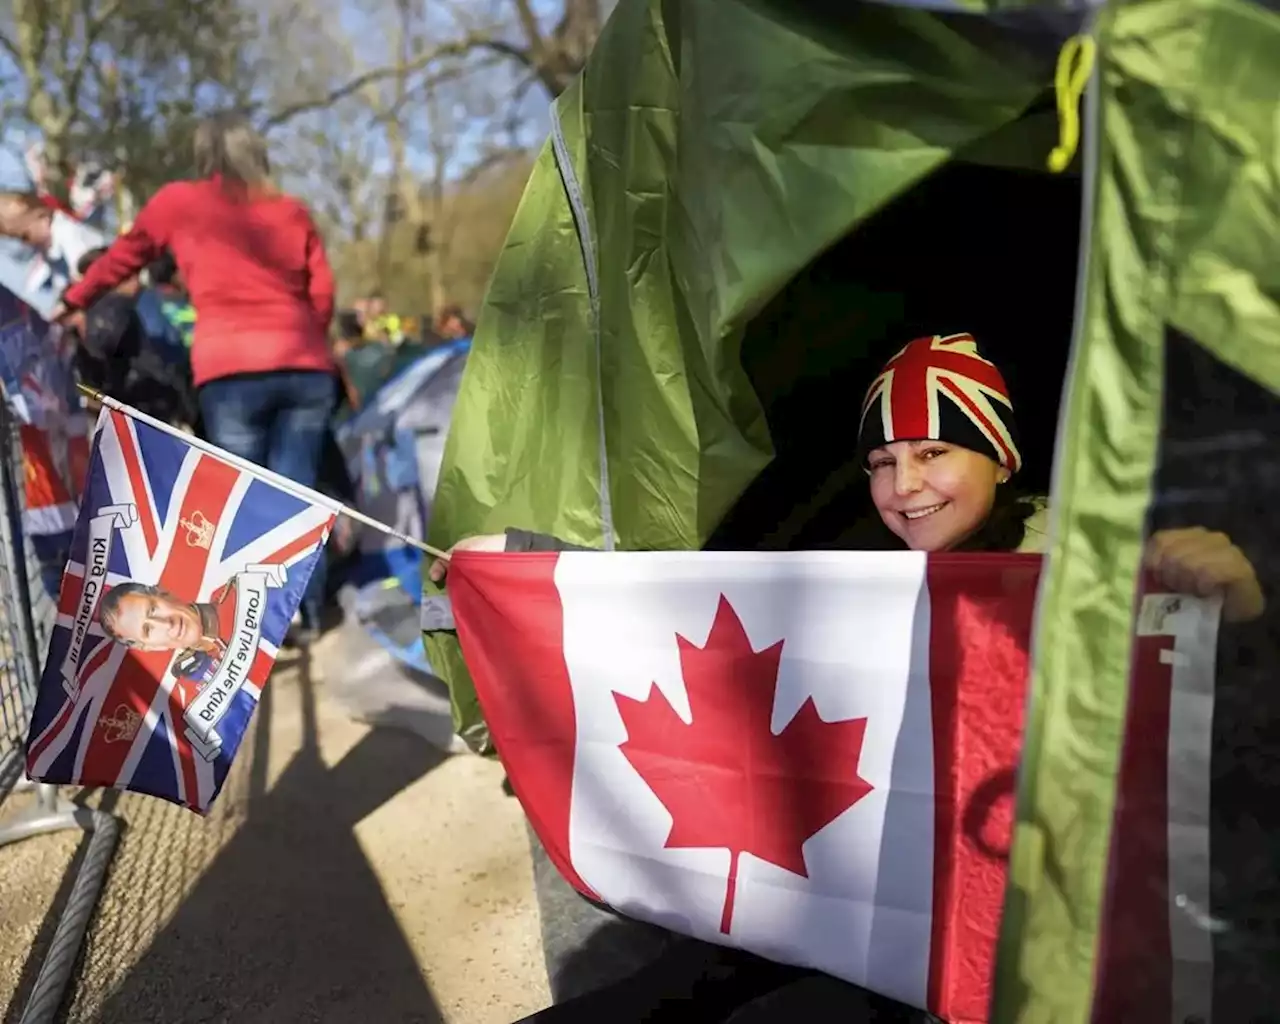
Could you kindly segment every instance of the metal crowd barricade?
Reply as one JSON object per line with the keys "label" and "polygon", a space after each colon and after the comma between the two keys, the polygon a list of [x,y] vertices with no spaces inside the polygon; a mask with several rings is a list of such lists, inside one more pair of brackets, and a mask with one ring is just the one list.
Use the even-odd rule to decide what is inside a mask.
{"label": "metal crowd barricade", "polygon": [[[110,814],[63,800],[54,786],[27,783],[23,770],[25,738],[33,709],[44,653],[57,607],[40,586],[38,564],[22,529],[23,483],[19,438],[4,402],[0,400],[0,657],[0,848],[36,836],[78,828],[87,834],[87,848],[19,1024],[52,1024],[60,1007],[93,912],[102,891],[106,873],[117,844],[120,823]],[[17,813],[3,814],[5,804],[12,793],[35,789],[35,802]]]}

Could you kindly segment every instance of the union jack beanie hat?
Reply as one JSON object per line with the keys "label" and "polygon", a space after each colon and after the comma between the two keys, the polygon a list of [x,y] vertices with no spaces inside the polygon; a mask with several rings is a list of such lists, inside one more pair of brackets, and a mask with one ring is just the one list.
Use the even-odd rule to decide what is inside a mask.
{"label": "union jack beanie hat", "polygon": [[868,389],[862,408],[859,435],[859,453],[863,459],[874,448],[897,440],[939,440],[987,455],[1013,473],[1021,467],[1013,409],[1006,383],[996,366],[981,356],[975,339],[967,333],[944,336],[921,337],[910,342],[890,360]]}

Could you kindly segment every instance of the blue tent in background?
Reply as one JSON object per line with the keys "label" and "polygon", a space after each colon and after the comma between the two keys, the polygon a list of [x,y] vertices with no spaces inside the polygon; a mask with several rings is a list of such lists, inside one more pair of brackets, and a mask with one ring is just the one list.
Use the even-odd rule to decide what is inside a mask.
{"label": "blue tent in background", "polygon": [[[357,492],[357,506],[362,512],[413,537],[425,538],[451,416],[470,346],[470,338],[431,349],[378,388],[362,408],[338,427],[335,434]],[[405,663],[429,673],[421,638],[418,613],[421,600],[421,552],[377,531],[361,528],[357,538],[357,552],[345,575],[356,594],[349,608],[376,638]]]}

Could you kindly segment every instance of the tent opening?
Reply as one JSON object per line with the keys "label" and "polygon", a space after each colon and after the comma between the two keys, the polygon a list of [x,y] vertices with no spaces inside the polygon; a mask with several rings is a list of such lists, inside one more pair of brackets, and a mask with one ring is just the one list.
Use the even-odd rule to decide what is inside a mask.
{"label": "tent opening", "polygon": [[745,333],[742,360],[765,410],[777,456],[744,493],[709,541],[708,547],[727,549],[802,549],[836,545],[855,523],[872,513],[866,477],[854,454],[863,392],[879,369],[906,341],[925,335],[970,332],[1005,375],[1013,396],[1025,465],[1018,482],[1027,491],[1047,495],[1058,414],[1072,329],[1081,211],[1080,177],[953,161],[891,203],[806,267],[749,325]]}

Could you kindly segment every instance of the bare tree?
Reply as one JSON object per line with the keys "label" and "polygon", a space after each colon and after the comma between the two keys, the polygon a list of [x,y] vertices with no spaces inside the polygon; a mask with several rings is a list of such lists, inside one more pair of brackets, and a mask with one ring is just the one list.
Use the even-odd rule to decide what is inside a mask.
{"label": "bare tree", "polygon": [[378,119],[385,132],[390,155],[390,167],[387,178],[382,215],[382,228],[378,256],[378,284],[382,288],[390,270],[392,227],[405,216],[403,191],[407,152],[403,120],[409,95],[410,65],[414,48],[414,13],[409,0],[395,0],[395,27],[391,35],[395,73],[392,79],[392,94],[388,105],[378,104]]}
{"label": "bare tree", "polygon": [[198,4],[175,3],[171,0],[13,0],[9,12],[0,12],[0,64],[6,74],[8,104],[3,110],[5,126],[26,125],[42,139],[51,185],[59,186],[79,159],[135,156],[138,167],[156,167],[156,154],[175,153],[169,133],[186,126],[200,106],[232,102],[245,78],[237,73],[237,54],[246,39],[246,15],[236,0],[205,0]]}
{"label": "bare tree", "polygon": [[532,0],[502,0],[507,18],[488,25],[489,38],[484,38],[486,25],[473,22],[470,5],[460,6],[458,19],[467,27],[462,39],[476,39],[475,48],[491,50],[512,60],[530,77],[540,83],[551,97],[556,97],[566,89],[583,66],[599,34],[601,26],[601,0],[561,0],[558,17],[553,20],[539,18]]}
{"label": "bare tree", "polygon": [[450,159],[455,156],[456,137],[444,115],[442,98],[434,91],[426,101],[427,148],[430,158],[429,170],[422,197],[425,216],[415,246],[426,258],[430,288],[432,309],[437,315],[449,301],[446,278],[452,231],[446,204],[446,193]]}
{"label": "bare tree", "polygon": [[13,63],[18,91],[17,111],[5,110],[6,120],[14,112],[30,121],[42,135],[50,177],[57,181],[69,172],[68,137],[80,105],[81,96],[96,46],[113,18],[117,15],[124,0],[89,0],[82,4],[51,4],[33,0],[13,0],[11,22],[0,30],[0,47]]}
{"label": "bare tree", "polygon": [[[449,11],[453,32],[431,45],[417,49],[410,58],[362,70],[326,89],[272,109],[260,111],[263,127],[270,130],[313,111],[330,107],[378,83],[393,79],[403,81],[412,75],[428,72],[447,62],[487,55],[509,62],[522,72],[521,89],[528,83],[539,83],[552,98],[563,92],[581,70],[600,32],[602,21],[602,0],[562,0],[556,19],[539,18],[532,0],[500,0],[486,4],[473,0],[457,0]],[[455,63],[448,77],[458,77],[460,67]]]}
{"label": "bare tree", "polygon": [[[503,107],[482,81],[475,77],[441,85],[429,91],[421,104],[420,137],[414,136],[422,155],[417,207],[418,215],[413,251],[422,257],[433,308],[438,311],[449,303],[460,301],[457,292],[473,268],[458,268],[459,240],[473,229],[475,220],[493,221],[474,201],[480,195],[491,195],[498,208],[494,212],[500,222],[511,215],[507,205],[511,179],[503,174],[509,167],[527,165],[528,148],[520,137],[509,132],[516,127],[497,117]],[[483,242],[479,247],[483,251],[489,243]]]}

